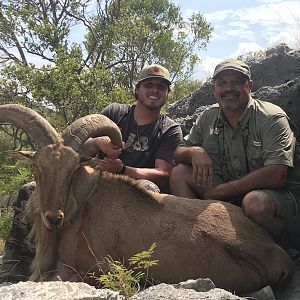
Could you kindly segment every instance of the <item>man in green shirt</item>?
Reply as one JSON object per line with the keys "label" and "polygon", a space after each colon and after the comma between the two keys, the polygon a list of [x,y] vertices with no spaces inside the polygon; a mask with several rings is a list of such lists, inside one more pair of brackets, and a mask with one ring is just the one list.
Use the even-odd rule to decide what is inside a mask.
{"label": "man in green shirt", "polygon": [[295,166],[299,156],[299,152],[293,130],[293,125],[283,110],[272,103],[253,99],[251,95],[252,82],[249,66],[240,60],[229,59],[222,62],[216,66],[213,77],[213,91],[217,104],[210,106],[200,114],[190,132],[184,139],[184,144],[176,149],[174,158],[176,165],[173,169],[170,178],[171,193],[175,195],[190,198],[213,199],[227,201],[241,206],[247,216],[257,223],[262,225],[275,239],[280,238],[285,229],[293,234],[300,231],[300,225],[298,207],[300,200],[300,173]]}

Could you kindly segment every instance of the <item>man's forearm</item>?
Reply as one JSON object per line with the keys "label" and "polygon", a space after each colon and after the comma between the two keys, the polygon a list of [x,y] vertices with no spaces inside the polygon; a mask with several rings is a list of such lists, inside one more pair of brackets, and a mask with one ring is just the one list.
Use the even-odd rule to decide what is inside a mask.
{"label": "man's forearm", "polygon": [[264,189],[272,189],[281,188],[284,186],[286,177],[287,167],[283,165],[268,165],[254,171],[239,179],[235,180],[216,186],[211,189],[205,194],[205,198],[223,199],[232,196],[241,196],[246,194],[251,191],[255,190]]}
{"label": "man's forearm", "polygon": [[159,186],[164,186],[168,184],[169,176],[169,172],[154,168],[144,168],[130,167],[126,166],[126,168],[125,175],[126,175],[132,178],[139,179],[145,179],[149,180],[153,182]]}

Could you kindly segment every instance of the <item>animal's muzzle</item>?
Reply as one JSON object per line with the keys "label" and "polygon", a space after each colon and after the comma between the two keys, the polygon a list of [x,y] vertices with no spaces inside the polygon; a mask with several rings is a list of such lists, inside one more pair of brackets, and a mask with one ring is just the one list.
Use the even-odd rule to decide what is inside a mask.
{"label": "animal's muzzle", "polygon": [[45,224],[48,229],[51,230],[56,229],[62,226],[64,219],[64,213],[60,210],[59,210],[55,212],[46,212],[45,214],[46,224]]}

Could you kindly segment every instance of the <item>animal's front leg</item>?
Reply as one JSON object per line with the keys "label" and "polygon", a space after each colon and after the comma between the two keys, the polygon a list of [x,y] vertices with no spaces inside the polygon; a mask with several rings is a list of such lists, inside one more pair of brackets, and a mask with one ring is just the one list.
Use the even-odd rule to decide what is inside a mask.
{"label": "animal's front leg", "polygon": [[71,266],[65,264],[60,261],[59,261],[57,265],[57,269],[53,272],[53,274],[48,277],[47,280],[50,281],[63,281],[78,282],[82,282],[84,281],[84,277],[80,274],[79,273],[76,269]]}

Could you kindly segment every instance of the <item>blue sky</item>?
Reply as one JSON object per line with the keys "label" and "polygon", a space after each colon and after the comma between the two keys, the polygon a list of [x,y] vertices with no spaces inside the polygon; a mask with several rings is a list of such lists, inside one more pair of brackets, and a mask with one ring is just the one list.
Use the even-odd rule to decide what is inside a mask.
{"label": "blue sky", "polygon": [[[263,50],[283,42],[287,43],[291,48],[300,47],[300,0],[283,1],[281,0],[169,0],[180,8],[183,17],[188,18],[194,12],[200,12],[214,28],[211,40],[208,44],[206,50],[202,50],[198,54],[201,58],[201,62],[197,65],[194,78],[204,80],[211,75],[216,64],[222,60],[231,57],[236,57],[242,54]],[[78,42],[82,38],[84,33],[77,28],[72,31],[74,41]],[[31,61],[39,65],[45,62],[37,57],[33,57]]]}
{"label": "blue sky", "polygon": [[183,17],[188,17],[194,12],[201,12],[209,23],[210,22],[214,28],[213,35],[206,49],[199,53],[202,59],[202,63],[198,65],[196,76],[200,79],[204,79],[211,74],[215,65],[220,61],[229,57],[236,57],[241,54],[265,49],[283,42],[287,43],[291,47],[300,47],[300,1],[258,0],[209,0],[205,1],[201,0],[171,0],[175,5],[180,6]]}

